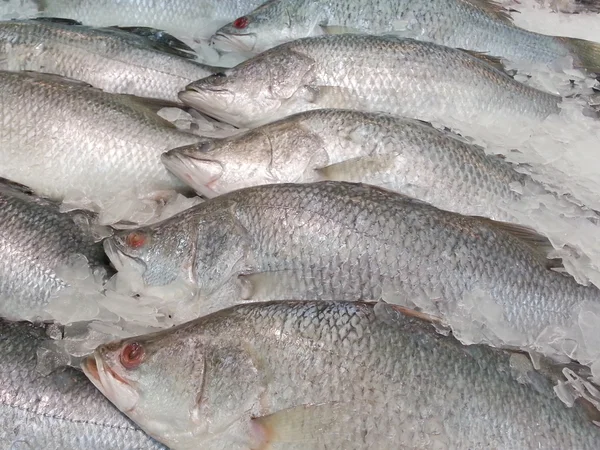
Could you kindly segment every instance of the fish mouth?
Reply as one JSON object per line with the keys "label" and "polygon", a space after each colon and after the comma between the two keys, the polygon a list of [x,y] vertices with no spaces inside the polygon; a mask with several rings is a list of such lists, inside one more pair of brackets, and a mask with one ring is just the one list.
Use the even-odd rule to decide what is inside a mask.
{"label": "fish mouth", "polygon": [[106,238],[103,242],[104,251],[112,264],[119,273],[128,270],[132,270],[141,275],[143,275],[146,269],[145,263],[139,259],[126,254],[120,249],[118,244],[113,239],[115,238]]}
{"label": "fish mouth", "polygon": [[219,87],[204,84],[201,86],[189,86],[178,94],[180,100],[185,104],[193,108],[214,118],[238,127],[244,127],[245,123],[238,115],[230,111],[230,106],[234,101],[235,95],[227,90]]}
{"label": "fish mouth", "polygon": [[222,32],[217,32],[211,39],[211,46],[220,52],[253,52],[256,44],[256,34],[252,33],[242,34],[229,34]]}
{"label": "fish mouth", "polygon": [[109,365],[105,364],[100,356],[95,353],[82,360],[81,367],[84,373],[97,389],[123,412],[127,414],[131,413],[135,408],[139,400],[139,395],[129,382],[117,374]]}
{"label": "fish mouth", "polygon": [[199,194],[208,198],[214,197],[220,194],[214,189],[217,181],[220,179],[224,172],[222,164],[216,161],[190,154],[187,147],[173,149],[162,154],[161,159],[166,168],[182,181],[187,184]]}

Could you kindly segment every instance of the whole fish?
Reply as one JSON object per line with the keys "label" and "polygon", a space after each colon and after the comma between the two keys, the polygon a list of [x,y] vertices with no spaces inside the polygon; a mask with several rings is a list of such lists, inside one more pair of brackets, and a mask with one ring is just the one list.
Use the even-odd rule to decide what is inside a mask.
{"label": "whole fish", "polygon": [[275,183],[310,182],[324,179],[359,182],[381,186],[430,203],[438,207],[468,215],[478,215],[500,220],[514,219],[510,212],[510,203],[518,198],[518,194],[511,188],[511,184],[533,183],[528,177],[515,171],[511,165],[499,157],[485,154],[483,149],[465,142],[455,135],[440,131],[425,123],[385,114],[343,110],[318,110],[297,114],[229,138],[208,140],[172,150],[164,154],[162,159],[167,168],[199,193],[209,198],[245,187]]}
{"label": "whole fish", "polygon": [[341,108],[390,113],[429,121],[436,120],[447,125],[449,119],[463,123],[489,126],[504,123],[520,125],[523,120],[540,119],[559,112],[558,105],[560,98],[519,83],[480,59],[463,51],[425,42],[387,36],[339,35],[301,39],[278,46],[232,68],[192,83],[179,95],[182,101],[192,107],[237,126],[250,128],[302,111],[326,108]]}
{"label": "whole fish", "polygon": [[542,35],[516,27],[512,22],[507,10],[492,0],[434,0],[426,2],[415,0],[396,1],[392,0],[273,0],[218,30],[213,39],[214,46],[222,50],[231,50],[260,52],[291,40],[328,33],[394,34],[432,42],[445,46],[482,52],[516,62],[550,64],[561,58],[572,57],[574,66],[600,72],[600,44],[580,39]]}
{"label": "whole fish", "polygon": [[94,26],[112,26],[116,25],[133,26],[144,26],[162,29],[175,33],[201,37],[208,37],[219,27],[239,16],[247,13],[262,4],[264,0],[172,0],[166,3],[162,0],[62,0],[42,1],[38,0],[38,7],[39,15],[47,17],[60,17],[73,19]]}
{"label": "whole fish", "polygon": [[144,195],[159,191],[184,188],[183,184],[168,172],[160,161],[160,155],[171,148],[197,142],[199,137],[178,130],[133,97],[106,93],[80,82],[68,81],[53,75],[26,73],[0,72],[0,176],[31,187],[36,193],[60,201],[71,194],[83,197],[100,206],[126,190],[135,190]]}
{"label": "whole fish", "polygon": [[389,306],[338,302],[279,302],[237,306],[159,333],[131,338],[101,346],[82,365],[87,376],[114,404],[151,435],[175,450],[207,449],[324,449],[355,450],[392,448],[413,449],[597,449],[600,444],[600,431],[579,407],[567,408],[554,394],[551,380],[533,370],[516,368],[516,361],[527,357],[480,346],[462,346],[455,338],[438,336],[431,325],[396,311]]}
{"label": "whole fish", "polygon": [[71,368],[61,368],[44,377],[36,369],[36,351],[45,338],[44,329],[27,323],[12,323],[0,320],[0,450],[29,449],[62,450],[166,450],[166,448],[149,437],[118,411],[86,378],[82,373]]}
{"label": "whole fish", "polygon": [[75,262],[72,258],[77,255],[85,256],[91,268],[104,269],[105,276],[108,268],[108,261],[100,243],[94,237],[94,230],[89,222],[89,213],[75,211],[67,213],[59,212],[59,204],[36,196],[22,187],[0,179],[0,317],[17,320],[47,319],[44,309],[51,297],[67,285],[55,271]]}
{"label": "whole fish", "polygon": [[[409,299],[425,311],[452,325],[464,316],[462,306],[468,300],[496,315],[490,333],[480,338],[496,344],[504,329],[510,330],[516,345],[528,348],[547,327],[571,325],[576,318],[575,308],[587,303],[598,304],[600,292],[596,287],[580,285],[572,278],[549,269],[543,240],[522,227],[448,212],[402,195],[371,186],[340,182],[319,182],[306,184],[276,184],[243,189],[207,201],[160,223],[116,233],[105,241],[105,250],[117,270],[128,269],[140,275],[147,286],[172,286],[185,283],[196,288],[196,307],[187,318],[240,301],[277,299],[306,300],[379,300],[396,303]],[[498,331],[496,320],[503,326]]]}
{"label": "whole fish", "polygon": [[[177,101],[177,93],[191,82],[214,73],[216,69],[193,61],[194,53],[189,47],[174,38],[159,31],[135,28],[131,32],[121,29],[95,29],[64,20],[32,20],[0,22],[0,70],[30,70],[55,74],[83,81],[107,92],[120,93]],[[150,32],[152,39],[138,33]]]}

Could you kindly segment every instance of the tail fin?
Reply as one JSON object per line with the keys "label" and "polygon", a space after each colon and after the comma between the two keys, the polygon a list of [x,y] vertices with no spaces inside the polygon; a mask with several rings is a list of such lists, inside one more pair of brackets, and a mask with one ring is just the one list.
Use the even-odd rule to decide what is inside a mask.
{"label": "tail fin", "polygon": [[591,72],[600,73],[600,43],[574,38],[560,37],[558,38],[569,50],[574,59],[574,64],[576,67],[583,68]]}

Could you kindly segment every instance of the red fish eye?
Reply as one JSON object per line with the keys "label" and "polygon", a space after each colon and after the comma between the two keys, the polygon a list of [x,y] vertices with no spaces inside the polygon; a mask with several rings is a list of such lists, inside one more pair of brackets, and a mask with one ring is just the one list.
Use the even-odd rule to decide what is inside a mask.
{"label": "red fish eye", "polygon": [[138,232],[132,232],[127,235],[127,236],[125,240],[127,246],[131,248],[136,249],[141,247],[145,244],[146,240],[146,236],[142,233]]}
{"label": "red fish eye", "polygon": [[249,19],[248,18],[244,16],[237,19],[233,22],[233,27],[239,29],[243,29],[247,27],[249,23]]}
{"label": "red fish eye", "polygon": [[134,342],[127,345],[123,348],[120,357],[120,361],[123,366],[127,369],[134,369],[138,367],[141,363],[145,354],[143,347],[139,344]]}

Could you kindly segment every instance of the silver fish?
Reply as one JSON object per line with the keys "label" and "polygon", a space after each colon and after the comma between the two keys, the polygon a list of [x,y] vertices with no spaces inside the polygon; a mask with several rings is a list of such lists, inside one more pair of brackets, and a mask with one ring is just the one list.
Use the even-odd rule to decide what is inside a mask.
{"label": "silver fish", "polygon": [[515,26],[506,10],[492,0],[433,0],[426,2],[411,0],[396,1],[392,0],[273,0],[218,30],[212,41],[215,47],[222,50],[250,51],[258,53],[285,42],[326,33],[342,33],[393,34],[433,42],[445,46],[482,52],[516,62],[550,64],[561,58],[572,57],[575,66],[600,72],[600,44],[580,39],[550,36],[528,31]]}
{"label": "silver fish", "polygon": [[239,16],[249,12],[260,5],[265,0],[170,0],[167,4],[162,0],[62,0],[42,1],[38,0],[38,7],[39,15],[47,17],[61,17],[74,19],[88,25],[97,26],[112,26],[116,25],[133,26],[144,26],[167,30],[178,35],[188,33],[192,36],[208,37],[219,27]]}
{"label": "silver fish", "polygon": [[32,320],[38,318],[47,319],[44,309],[51,297],[67,285],[55,271],[75,262],[72,258],[78,255],[84,256],[92,269],[99,269],[98,276],[107,275],[108,261],[100,243],[94,238],[92,226],[88,224],[84,212],[60,213],[59,204],[37,197],[23,187],[0,180],[0,281],[0,317],[16,320]]}
{"label": "silver fish", "polygon": [[[172,37],[157,30],[135,29],[131,32],[117,29],[97,29],[73,24],[63,20],[27,20],[0,22],[0,69],[13,71],[30,70],[55,74],[83,81],[107,92],[128,94],[177,101],[177,93],[191,82],[214,73],[217,69],[193,61],[194,55],[189,47]],[[151,38],[137,33],[151,32]]]}
{"label": "silver fish", "polygon": [[435,120],[445,124],[451,119],[468,125],[473,124],[488,126],[499,122],[519,126],[525,120],[538,120],[559,112],[558,105],[560,98],[519,83],[480,59],[463,51],[425,42],[386,36],[339,35],[307,38],[278,46],[232,68],[190,84],[179,96],[182,101],[192,107],[237,126],[250,128],[302,111],[326,108],[341,108],[390,113],[428,121]]}
{"label": "silver fish", "polygon": [[[596,287],[580,285],[572,278],[548,269],[545,242],[523,227],[443,211],[423,202],[372,186],[338,182],[320,182],[305,184],[276,184],[243,189],[209,200],[160,223],[130,231],[120,231],[104,241],[107,253],[117,270],[130,269],[140,274],[147,286],[169,286],[183,282],[196,288],[196,313],[201,314],[236,302],[285,298],[295,300],[384,300],[394,304],[409,299],[429,313],[452,325],[466,300],[498,312],[503,328],[510,330],[517,345],[528,348],[547,327],[571,325],[576,318],[576,308],[589,302],[596,305],[600,300],[600,292]],[[496,344],[496,328],[480,338]]]}
{"label": "silver fish", "polygon": [[44,329],[27,323],[11,323],[0,319],[0,450],[29,449],[64,450],[166,450],[166,448],[150,438],[123,415],[93,387],[82,373],[71,368],[60,368],[46,377],[36,371],[36,351],[45,338]]}
{"label": "silver fish", "polygon": [[515,171],[511,165],[499,157],[485,154],[483,149],[465,142],[455,135],[440,131],[425,123],[384,114],[342,110],[317,110],[297,114],[229,138],[209,140],[171,150],[163,155],[162,159],[166,167],[200,194],[209,198],[245,187],[275,183],[309,182],[327,179],[341,181],[362,182],[383,187],[420,199],[440,208],[468,215],[476,215],[508,221],[514,218],[510,213],[510,203],[518,198],[518,194],[511,188],[512,184],[534,183],[528,177]]}
{"label": "silver fish", "polygon": [[[331,302],[279,302],[238,306],[159,333],[132,338],[99,347],[82,365],[85,373],[100,391],[151,435],[175,450],[302,449],[358,450],[391,448],[448,450],[453,449],[597,449],[600,444],[600,431],[589,419],[580,405],[569,409],[553,394],[552,383],[556,368],[547,365],[548,377],[534,371],[526,356],[496,350],[482,346],[462,346],[455,338],[438,336],[430,325],[383,304]],[[524,360],[523,370],[516,363]]]}
{"label": "silver fish", "polygon": [[137,190],[144,195],[157,191],[186,188],[165,169],[160,160],[160,155],[171,148],[197,142],[199,137],[179,131],[171,124],[161,118],[135,98],[103,92],[84,83],[68,81],[52,75],[29,73],[0,72],[0,176],[31,187],[38,194],[59,200],[71,194],[84,197],[94,204],[101,205],[112,200],[124,191]]}

